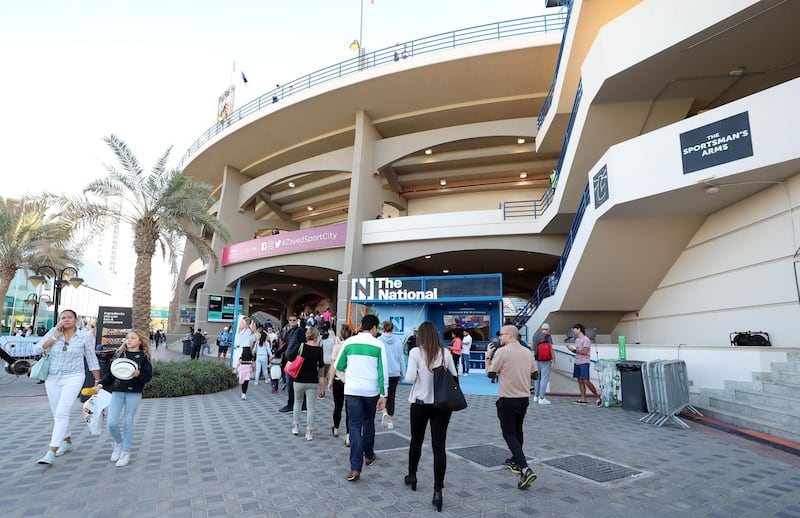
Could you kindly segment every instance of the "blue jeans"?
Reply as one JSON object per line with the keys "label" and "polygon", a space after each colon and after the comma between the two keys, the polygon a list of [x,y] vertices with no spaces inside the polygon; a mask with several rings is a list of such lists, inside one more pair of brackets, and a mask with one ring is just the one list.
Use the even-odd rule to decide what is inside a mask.
{"label": "blue jeans", "polygon": [[462,353],[461,358],[462,365],[462,369],[463,373],[467,374],[469,373],[470,363],[470,353]]}
{"label": "blue jeans", "polygon": [[[122,452],[130,452],[131,448],[133,432],[133,424],[140,403],[142,398],[142,393],[134,392],[118,392],[116,391],[112,393],[112,398],[109,406],[108,419],[108,427],[115,444],[123,444]],[[124,439],[120,432],[120,428],[119,424],[123,406],[125,407],[124,430]]]}
{"label": "blue jeans", "polygon": [[380,396],[368,397],[345,395],[351,444],[350,451],[350,460],[351,470],[360,472],[362,470],[364,458],[371,458],[374,454],[375,429],[374,420],[376,413],[376,406]]}

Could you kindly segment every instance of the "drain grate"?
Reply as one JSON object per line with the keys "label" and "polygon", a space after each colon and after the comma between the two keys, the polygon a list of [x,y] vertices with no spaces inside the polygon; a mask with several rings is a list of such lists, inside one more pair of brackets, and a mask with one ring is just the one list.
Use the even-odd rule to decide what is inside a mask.
{"label": "drain grate", "polygon": [[607,482],[641,474],[641,472],[621,465],[595,458],[583,455],[574,455],[545,461],[544,463],[551,466],[597,482]]}
{"label": "drain grate", "polygon": [[383,433],[375,433],[375,442],[374,449],[377,451],[391,450],[405,448],[409,448],[409,439],[401,436],[393,432],[387,432]]}
{"label": "drain grate", "polygon": [[493,468],[502,467],[506,458],[511,456],[507,448],[503,448],[493,445],[476,445],[476,446],[448,449],[449,452],[488,468]]}

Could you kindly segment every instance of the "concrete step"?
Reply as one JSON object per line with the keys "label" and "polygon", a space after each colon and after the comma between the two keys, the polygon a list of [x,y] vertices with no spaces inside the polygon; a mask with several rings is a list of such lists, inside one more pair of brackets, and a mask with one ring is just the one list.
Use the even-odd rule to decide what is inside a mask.
{"label": "concrete step", "polygon": [[791,352],[787,353],[787,357],[788,361],[793,362],[800,362],[800,351],[796,352]]}
{"label": "concrete step", "polygon": [[760,406],[778,409],[789,410],[793,410],[800,409],[800,397],[793,397],[785,395],[781,395],[772,393],[766,393],[762,390],[756,390],[752,388],[746,389],[733,389],[734,400],[742,402],[749,403]]}
{"label": "concrete step", "polygon": [[800,411],[795,410],[775,408],[768,406],[732,399],[728,396],[724,397],[713,396],[708,399],[710,408],[737,415],[744,419],[753,419],[772,424],[790,430],[800,430]]}
{"label": "concrete step", "polygon": [[771,381],[780,384],[796,385],[800,385],[800,372],[792,372],[776,370],[771,373]]}
{"label": "concrete step", "polygon": [[777,371],[791,373],[800,373],[800,362],[789,361],[791,362],[772,362],[771,367],[773,372]]}
{"label": "concrete step", "polygon": [[800,400],[800,385],[795,385],[784,383],[762,382],[761,387],[765,393],[781,395],[792,397]]}
{"label": "concrete step", "polygon": [[743,417],[737,413],[729,412],[717,408],[705,407],[697,407],[704,415],[740,427],[771,435],[780,438],[798,443],[800,443],[800,434],[797,428],[790,428],[751,417]]}

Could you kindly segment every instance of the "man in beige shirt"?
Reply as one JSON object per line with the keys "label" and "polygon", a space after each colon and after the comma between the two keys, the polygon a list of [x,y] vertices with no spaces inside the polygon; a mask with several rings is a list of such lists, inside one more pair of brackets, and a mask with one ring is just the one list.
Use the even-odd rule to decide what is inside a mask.
{"label": "man in beige shirt", "polygon": [[499,398],[496,403],[497,412],[503,436],[513,457],[506,460],[505,464],[513,473],[520,474],[519,490],[528,488],[537,476],[528,466],[526,457],[522,449],[523,439],[523,425],[530,399],[530,381],[535,370],[534,358],[530,350],[519,344],[519,331],[513,324],[502,327],[500,334],[501,348],[489,347],[486,357],[487,376],[491,378],[499,377]]}

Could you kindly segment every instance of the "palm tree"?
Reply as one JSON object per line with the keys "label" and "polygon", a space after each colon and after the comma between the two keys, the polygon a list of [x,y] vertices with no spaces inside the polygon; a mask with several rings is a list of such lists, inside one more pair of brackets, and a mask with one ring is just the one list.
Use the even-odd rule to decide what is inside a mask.
{"label": "palm tree", "polygon": [[132,312],[134,329],[148,333],[150,320],[152,259],[157,250],[168,260],[172,274],[178,273],[177,259],[183,248],[184,239],[194,247],[204,262],[212,262],[215,270],[219,267],[219,260],[213,250],[207,233],[213,232],[226,241],[230,238],[229,230],[208,210],[216,202],[212,196],[213,186],[195,181],[178,170],[168,170],[166,166],[171,147],[165,152],[148,173],[144,172],[129,147],[116,136],[112,135],[104,139],[118,159],[119,167],[107,166],[108,175],[91,183],[84,188],[84,194],[94,195],[64,201],[63,210],[74,223],[86,226],[118,221],[130,224],[133,230],[133,247],[137,257],[134,274]]}
{"label": "palm tree", "polygon": [[0,301],[4,301],[16,273],[18,269],[33,270],[45,264],[57,270],[67,265],[80,266],[79,247],[73,240],[72,229],[67,221],[49,212],[49,206],[44,200],[27,197],[19,200],[0,197]]}

